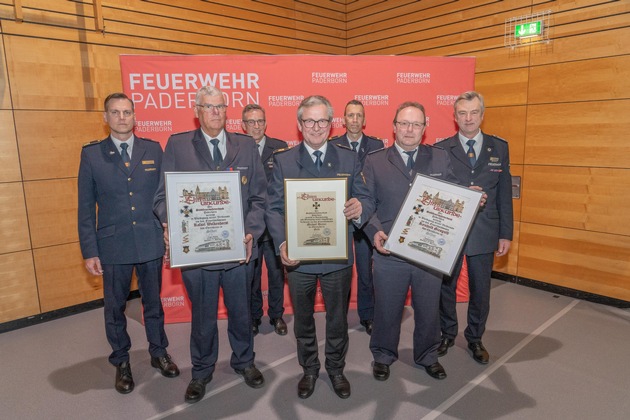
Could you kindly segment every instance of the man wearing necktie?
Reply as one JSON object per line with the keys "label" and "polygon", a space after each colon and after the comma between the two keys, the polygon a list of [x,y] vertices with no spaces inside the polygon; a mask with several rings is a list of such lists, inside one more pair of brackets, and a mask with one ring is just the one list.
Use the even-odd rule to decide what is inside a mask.
{"label": "man wearing necktie", "polygon": [[[357,277],[357,310],[361,325],[365,327],[367,334],[371,336],[374,314],[374,298],[372,268],[372,260],[373,248],[364,231],[353,227],[353,235]],[[383,148],[383,141],[367,135],[363,132],[366,122],[364,106],[359,100],[351,100],[346,105],[344,112],[344,123],[347,131],[344,135],[330,139],[330,143],[348,146],[358,155],[362,169],[366,158],[369,153]]]}
{"label": "man wearing necktie", "polygon": [[[252,314],[252,328],[254,335],[258,334],[263,314],[263,298],[261,288],[262,278],[262,266],[264,258],[267,271],[268,309],[269,322],[274,328],[275,333],[279,335],[287,335],[287,326],[283,318],[284,308],[284,289],[285,279],[284,268],[279,258],[276,254],[273,241],[266,228],[265,232],[258,241],[259,258],[249,264],[250,270],[249,276],[252,280],[251,309]],[[270,181],[273,165],[273,153],[278,150],[284,149],[288,147],[286,142],[265,135],[267,124],[265,111],[259,104],[247,104],[242,111],[242,129],[253,138],[257,145],[267,181]]]}
{"label": "man wearing necktie", "polygon": [[[243,239],[247,249],[246,261],[236,262],[217,262],[200,267],[182,268],[182,276],[191,304],[192,316],[190,346],[192,365],[192,377],[185,394],[185,402],[196,403],[203,398],[207,384],[211,381],[218,356],[217,314],[219,293],[222,288],[228,315],[228,335],[232,351],[230,366],[243,377],[248,387],[257,388],[264,386],[264,377],[254,364],[253,337],[250,310],[251,284],[248,277],[246,264],[258,257],[258,240],[264,231],[264,215],[267,183],[255,142],[250,136],[227,132],[224,127],[227,119],[225,98],[221,90],[207,85],[198,90],[195,100],[194,115],[199,121],[200,127],[192,131],[171,135],[165,148],[162,172],[215,171],[238,171],[240,176],[245,235]],[[154,210],[164,225],[164,240],[168,241],[164,178],[162,174],[154,203]]]}
{"label": "man wearing necktie", "polygon": [[164,314],[160,298],[162,266],[164,251],[161,226],[152,209],[153,197],[158,186],[162,155],[162,147],[155,141],[134,136],[134,103],[124,93],[113,93],[105,99],[104,121],[109,125],[110,134],[106,139],[89,143],[82,148],[78,180],[78,225],[80,245],[86,268],[90,274],[103,277],[104,314],[106,335],[112,350],[109,360],[116,368],[115,389],[124,395],[135,389],[129,358],[130,338],[126,330],[125,308],[130,289],[133,270],[137,273],[139,291],[142,299],[145,326],[152,366],[158,369],[166,378],[179,376],[179,370],[166,351],[168,342],[164,329]]}
{"label": "man wearing necktie", "polygon": [[447,373],[438,361],[437,349],[440,343],[439,316],[440,288],[442,277],[440,273],[392,255],[383,246],[413,181],[418,173],[451,182],[456,182],[447,153],[440,147],[421,144],[426,125],[425,107],[416,102],[405,102],[397,108],[393,124],[395,142],[391,147],[368,154],[364,167],[364,174],[371,198],[377,210],[364,228],[376,250],[373,257],[374,271],[374,291],[375,301],[373,329],[369,346],[373,356],[373,376],[380,381],[388,380],[390,373],[390,365],[398,359],[398,349],[404,305],[410,288],[414,319],[413,348],[413,358],[416,364],[424,368],[431,377],[443,380]]}
{"label": "man wearing necktie", "polygon": [[445,277],[442,287],[440,311],[442,338],[438,353],[442,357],[454,343],[458,330],[456,307],[456,289],[465,254],[468,268],[468,280],[470,295],[467,314],[467,327],[464,332],[468,348],[474,360],[482,364],[489,363],[489,354],[481,342],[489,312],[491,278],[494,256],[505,256],[509,250],[513,233],[512,185],[509,164],[509,151],[507,141],[484,133],[480,129],[484,114],[484,103],[482,95],[473,91],[463,93],[457,98],[454,105],[454,117],[460,130],[455,135],[439,143],[449,154],[456,175],[462,186],[480,186],[487,195],[486,205],[480,208],[460,256],[450,277]]}
{"label": "man wearing necktie", "polygon": [[317,282],[319,281],[326,310],[325,368],[330,378],[334,392],[341,398],[349,398],[351,393],[350,384],[344,373],[345,359],[348,348],[348,328],[347,315],[352,274],[353,256],[351,244],[353,231],[348,228],[348,260],[322,261],[297,261],[288,259],[286,245],[284,180],[299,178],[347,178],[349,197],[345,204],[344,214],[337,217],[345,217],[349,224],[353,222],[360,223],[370,217],[373,207],[368,202],[367,191],[361,172],[360,162],[356,153],[346,146],[335,146],[327,142],[333,117],[333,108],[329,101],[321,96],[310,96],[303,100],[297,111],[297,124],[304,141],[298,146],[274,154],[274,167],[268,189],[269,199],[265,216],[268,228],[288,273],[288,281],[294,312],[294,331],[297,342],[298,360],[303,370],[303,375],[296,388],[299,398],[309,398],[314,391],[320,368],[315,323],[313,316]]}

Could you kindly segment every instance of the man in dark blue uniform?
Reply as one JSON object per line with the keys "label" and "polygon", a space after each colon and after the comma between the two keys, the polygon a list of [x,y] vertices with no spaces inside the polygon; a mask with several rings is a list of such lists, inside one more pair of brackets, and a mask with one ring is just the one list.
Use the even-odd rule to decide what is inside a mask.
{"label": "man in dark blue uniform", "polygon": [[391,147],[371,153],[366,159],[364,173],[370,194],[376,205],[376,211],[364,229],[377,251],[374,255],[374,280],[375,302],[374,323],[370,343],[370,348],[374,358],[373,373],[375,379],[383,381],[389,379],[390,365],[398,359],[398,349],[403,311],[409,288],[411,293],[414,320],[413,347],[413,357],[416,364],[423,367],[430,376],[437,379],[446,379],[446,373],[442,365],[438,362],[437,349],[440,343],[439,318],[439,304],[442,276],[439,272],[407,261],[390,254],[383,246],[406,197],[411,184],[418,173],[451,182],[456,182],[446,151],[438,147],[420,144],[426,127],[426,117],[424,107],[416,102],[405,102],[398,107],[393,123],[395,142]]}
{"label": "man in dark blue uniform", "polygon": [[[185,402],[194,403],[204,398],[206,386],[212,378],[218,356],[218,342],[217,319],[219,293],[221,287],[228,314],[228,335],[232,351],[230,366],[244,378],[246,384],[254,389],[264,386],[264,377],[254,364],[253,340],[250,305],[251,284],[247,275],[246,263],[257,258],[257,241],[264,231],[264,217],[267,183],[255,143],[249,136],[226,132],[224,128],[227,118],[224,94],[215,87],[205,86],[197,92],[194,113],[200,124],[200,129],[172,135],[169,139],[164,152],[162,172],[215,171],[235,170],[240,173],[245,235],[244,242],[247,248],[247,261],[209,264],[203,267],[182,268],[182,276],[191,304],[192,316],[190,345],[192,364],[192,377],[185,394]],[[165,226],[165,240],[168,240],[167,219],[164,177],[162,174],[154,203],[154,210]]]}
{"label": "man in dark blue uniform", "polygon": [[[268,288],[268,315],[276,333],[280,335],[287,335],[287,325],[283,319],[284,307],[284,269],[279,258],[276,254],[272,238],[267,229],[258,242],[259,258],[249,264],[252,281],[251,309],[252,315],[252,328],[254,335],[258,334],[263,314],[263,300],[261,288],[262,264],[264,259],[267,268]],[[286,142],[266,136],[265,133],[267,126],[265,111],[259,104],[248,104],[242,111],[242,129],[253,138],[257,145],[267,180],[270,180],[273,167],[273,155],[274,151],[289,147]]]}
{"label": "man in dark blue uniform", "polygon": [[[354,229],[353,235],[357,277],[357,309],[361,325],[365,327],[367,334],[371,336],[374,314],[374,297],[372,271],[372,261],[373,247],[362,229]],[[362,169],[368,153],[384,148],[382,141],[362,133],[366,122],[364,106],[359,100],[351,100],[346,105],[344,112],[344,120],[346,131],[344,135],[330,139],[331,144],[339,144],[349,147],[358,154]]]}
{"label": "man in dark blue uniform", "polygon": [[297,117],[298,128],[303,136],[303,141],[299,146],[274,154],[274,168],[268,190],[269,196],[266,217],[267,226],[279,251],[283,264],[287,267],[289,288],[294,310],[294,331],[297,342],[298,360],[303,369],[304,374],[298,384],[298,396],[303,399],[312,396],[321,366],[318,357],[318,347],[314,317],[314,306],[318,279],[326,309],[326,325],[325,366],[335,392],[341,398],[348,398],[351,393],[350,385],[343,372],[348,345],[348,328],[347,315],[353,262],[351,229],[348,229],[348,259],[332,261],[296,261],[288,258],[285,225],[285,201],[284,180],[295,178],[346,178],[350,198],[345,203],[344,213],[337,216],[359,224],[369,218],[373,210],[361,172],[358,156],[346,147],[327,144],[333,116],[333,108],[329,101],[321,96],[309,96],[303,100],[298,108]]}
{"label": "man in dark blue uniform", "polygon": [[480,186],[487,195],[486,205],[479,210],[472,227],[462,253],[450,277],[446,277],[442,286],[440,312],[442,339],[437,354],[442,357],[453,344],[458,331],[456,307],[456,292],[457,282],[465,255],[467,260],[470,297],[468,306],[467,325],[464,334],[473,359],[482,364],[489,363],[489,355],[481,341],[489,312],[491,276],[494,257],[506,255],[509,250],[513,233],[512,185],[510,172],[508,143],[502,139],[483,133],[480,129],[485,109],[482,95],[471,90],[459,96],[454,105],[454,117],[460,132],[438,144],[449,153],[456,177],[463,186]]}
{"label": "man in dark blue uniform", "polygon": [[104,310],[106,334],[113,351],[108,359],[116,368],[115,389],[124,395],[135,389],[129,360],[130,338],[126,330],[125,310],[134,268],[136,272],[143,306],[143,314],[152,366],[158,368],[165,377],[175,377],[179,375],[179,370],[166,351],[168,342],[164,329],[164,315],[160,297],[162,265],[164,250],[161,225],[152,210],[153,197],[158,186],[162,152],[161,146],[157,142],[133,136],[133,129],[135,122],[133,102],[124,93],[114,93],[107,97],[104,104],[104,119],[110,129],[110,136],[103,140],[89,143],[83,147],[78,177],[78,228],[81,249],[87,271],[94,275],[103,275]]}

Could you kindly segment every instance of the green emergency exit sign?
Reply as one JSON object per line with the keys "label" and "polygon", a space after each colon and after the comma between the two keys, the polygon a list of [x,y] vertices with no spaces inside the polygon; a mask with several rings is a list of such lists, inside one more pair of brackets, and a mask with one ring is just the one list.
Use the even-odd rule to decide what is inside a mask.
{"label": "green emergency exit sign", "polygon": [[538,36],[542,34],[543,24],[542,26],[542,21],[535,21],[527,23],[515,25],[515,37],[516,39],[529,37]]}

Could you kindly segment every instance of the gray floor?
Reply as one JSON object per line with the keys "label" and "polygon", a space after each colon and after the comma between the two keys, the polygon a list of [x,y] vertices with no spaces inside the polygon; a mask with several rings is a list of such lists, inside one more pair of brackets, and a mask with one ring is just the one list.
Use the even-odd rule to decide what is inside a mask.
{"label": "gray floor", "polygon": [[[390,379],[384,383],[372,379],[369,338],[358,324],[356,310],[350,313],[350,344],[346,372],[352,386],[352,396],[344,401],[335,396],[323,371],[313,396],[305,401],[296,397],[296,387],[301,371],[296,359],[291,316],[286,316],[291,333],[283,337],[275,335],[265,317],[261,332],[256,338],[257,365],[265,374],[266,384],[262,389],[249,389],[229,367],[229,346],[226,333],[226,321],[220,321],[220,359],[204,400],[194,405],[185,404],[183,397],[190,375],[188,347],[189,324],[169,324],[167,330],[171,344],[168,350],[183,371],[179,378],[166,379],[150,367],[138,299],[128,303],[129,329],[134,345],[130,359],[137,388],[129,395],[120,395],[113,389],[114,368],[107,363],[108,347],[104,334],[101,309],[6,333],[0,335],[0,354],[4,363],[0,380],[0,417],[8,419],[265,419],[501,419],[630,419],[630,311],[577,300],[505,282],[493,280],[492,309],[484,342],[491,355],[491,364],[483,366],[474,362],[465,349],[466,344],[461,334],[447,356],[440,359],[449,375],[443,382],[435,380],[414,365],[411,352],[412,310],[406,309],[400,345],[400,360],[393,365]],[[323,342],[324,317],[317,314],[321,353]],[[460,320],[465,316],[466,304],[458,304]]]}

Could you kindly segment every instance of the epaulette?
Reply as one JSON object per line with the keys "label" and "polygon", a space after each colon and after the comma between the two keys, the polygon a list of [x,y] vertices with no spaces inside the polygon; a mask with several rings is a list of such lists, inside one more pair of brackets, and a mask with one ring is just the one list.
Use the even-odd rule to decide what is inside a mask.
{"label": "epaulette", "polygon": [[383,142],[384,140],[380,138],[373,136],[364,135],[367,137]]}
{"label": "epaulette", "polygon": [[504,139],[496,135],[490,134],[488,135],[490,136],[506,143],[507,143],[507,140]]}
{"label": "epaulette", "polygon": [[328,141],[335,140],[341,137],[341,135],[335,135],[337,136],[332,136],[328,138]]}
{"label": "epaulette", "polygon": [[291,149],[290,145],[289,147],[277,149],[273,150],[273,154],[279,153],[287,151]]}
{"label": "epaulette", "polygon": [[83,147],[84,147],[97,144],[101,142],[103,140],[93,140],[93,141],[83,144],[82,148]]}
{"label": "epaulette", "polygon": [[383,150],[387,150],[387,148],[383,147],[383,148],[375,150],[368,152],[368,155],[374,154],[380,152],[385,151]]}
{"label": "epaulette", "polygon": [[353,150],[348,146],[343,144],[338,143],[334,145],[338,146],[337,147],[351,151]]}
{"label": "epaulette", "polygon": [[158,143],[160,142],[149,138],[137,137],[136,138],[136,139],[152,142],[160,144]]}

